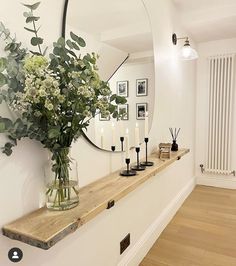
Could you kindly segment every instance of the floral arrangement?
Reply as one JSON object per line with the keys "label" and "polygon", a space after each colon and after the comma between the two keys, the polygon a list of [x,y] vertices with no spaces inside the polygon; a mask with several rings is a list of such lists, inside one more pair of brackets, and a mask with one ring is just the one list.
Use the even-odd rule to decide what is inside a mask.
{"label": "floral arrangement", "polygon": [[[12,37],[9,30],[0,21],[0,37],[4,39],[6,43],[5,50],[8,56],[0,58],[0,102],[5,101],[8,105],[11,111],[16,115],[16,119],[12,120],[8,118],[0,117],[0,133],[5,133],[10,139],[1,150],[8,156],[12,154],[12,147],[16,145],[18,140],[27,137],[41,142],[43,146],[52,152],[53,170],[56,174],[57,178],[65,180],[68,173],[62,169],[68,169],[69,164],[68,153],[69,148],[74,141],[81,135],[82,130],[87,128],[91,119],[100,112],[104,116],[111,116],[118,118],[117,104],[122,104],[126,102],[125,98],[112,94],[108,84],[99,78],[96,65],[97,55],[93,53],[84,56],[78,55],[80,49],[86,46],[85,40],[70,31],[70,39],[66,40],[62,37],[53,43],[53,51],[47,56],[47,48],[42,52],[43,38],[39,37],[39,29],[36,24],[40,18],[34,15],[34,11],[38,8],[40,1],[32,5],[23,5],[29,9],[23,14],[26,19],[26,23],[32,26],[25,27],[25,29],[35,35],[31,39],[31,43],[38,51],[30,51],[22,47],[22,44]],[[63,152],[59,151],[63,148]]]}
{"label": "floral arrangement", "polygon": [[7,57],[0,58],[0,87],[2,88],[0,96],[0,102],[6,101],[12,111],[17,114],[18,118],[14,121],[9,119],[0,117],[0,132],[5,133],[9,136],[10,142],[6,143],[3,152],[10,156],[12,148],[16,144],[16,140],[26,137],[40,141],[44,146],[52,151],[60,147],[70,147],[72,141],[77,139],[81,133],[81,130],[88,127],[90,119],[100,112],[105,116],[113,115],[114,119],[118,117],[117,104],[121,104],[126,102],[125,98],[115,95],[111,95],[111,91],[107,83],[101,80],[96,71],[96,61],[97,57],[94,53],[83,56],[76,54],[75,50],[79,50],[86,45],[84,40],[76,35],[72,32],[70,33],[71,39],[66,41],[61,36],[58,41],[53,43],[54,48],[48,59],[45,55],[47,51],[42,52],[43,39],[38,36],[39,29],[36,28],[36,23],[40,18],[33,15],[33,11],[41,4],[39,2],[32,5],[24,5],[31,11],[23,13],[26,18],[26,23],[31,23],[34,27],[25,29],[35,34],[31,41],[32,45],[38,47],[38,52],[33,52],[21,47],[22,45],[12,38],[8,29],[0,22],[0,36],[4,38],[7,44],[4,50],[8,52]]}

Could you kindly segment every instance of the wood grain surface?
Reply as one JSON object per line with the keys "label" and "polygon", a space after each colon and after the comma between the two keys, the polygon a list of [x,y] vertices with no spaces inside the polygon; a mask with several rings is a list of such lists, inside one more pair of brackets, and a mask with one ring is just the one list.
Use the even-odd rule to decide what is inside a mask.
{"label": "wood grain surface", "polygon": [[184,203],[175,216],[158,239],[140,265],[141,266],[236,266],[236,190],[225,189],[202,186],[197,186]]}
{"label": "wood grain surface", "polygon": [[190,151],[187,149],[182,149],[177,152],[171,152],[171,158],[164,161],[159,159],[155,153],[148,159],[154,162],[154,166],[147,168],[144,172],[139,172],[136,176],[128,177],[123,177],[119,175],[120,171],[115,172],[88,185],[79,190],[79,196],[80,202],[78,206],[70,210],[62,211],[51,211],[46,209],[45,207],[37,210],[15,221],[4,226],[2,229],[3,234],[8,237],[44,249],[48,249],[65,237],[106,209],[108,204],[112,200],[117,201],[125,196],[150,178],[154,176],[159,172]]}

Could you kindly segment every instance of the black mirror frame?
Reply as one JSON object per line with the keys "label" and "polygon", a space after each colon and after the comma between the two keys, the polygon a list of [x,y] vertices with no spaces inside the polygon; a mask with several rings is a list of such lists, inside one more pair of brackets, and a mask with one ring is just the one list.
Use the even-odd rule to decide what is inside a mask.
{"label": "black mirror frame", "polygon": [[67,16],[67,12],[69,0],[65,0],[64,4],[63,13],[62,24],[61,37],[65,38],[66,22]]}

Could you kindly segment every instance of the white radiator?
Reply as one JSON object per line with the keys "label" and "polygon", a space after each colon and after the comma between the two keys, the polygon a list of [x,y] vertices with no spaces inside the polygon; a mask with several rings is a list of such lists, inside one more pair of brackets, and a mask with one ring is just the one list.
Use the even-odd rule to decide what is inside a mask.
{"label": "white radiator", "polygon": [[234,85],[234,55],[225,55],[221,56],[209,57],[209,102],[208,133],[207,156],[207,161],[205,171],[212,173],[228,175],[232,173],[231,165],[232,137],[232,117],[233,107]]}

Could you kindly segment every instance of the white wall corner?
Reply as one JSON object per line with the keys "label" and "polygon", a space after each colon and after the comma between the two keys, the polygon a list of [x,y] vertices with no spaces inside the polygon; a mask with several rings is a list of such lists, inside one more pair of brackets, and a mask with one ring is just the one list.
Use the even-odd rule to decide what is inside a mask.
{"label": "white wall corner", "polygon": [[148,228],[136,243],[127,253],[118,264],[118,266],[137,266],[142,260],[168,224],[186,199],[193,190],[196,184],[195,179],[196,178],[192,178],[186,185],[173,199],[161,213],[156,219]]}

